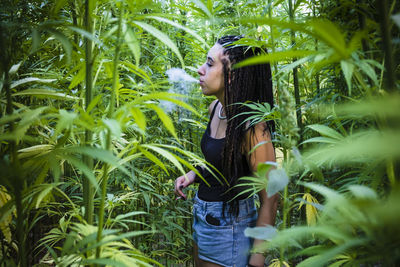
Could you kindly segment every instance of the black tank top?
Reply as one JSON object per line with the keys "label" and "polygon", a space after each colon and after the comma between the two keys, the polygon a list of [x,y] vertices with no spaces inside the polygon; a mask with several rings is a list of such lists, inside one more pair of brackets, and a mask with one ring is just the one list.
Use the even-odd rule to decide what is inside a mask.
{"label": "black tank top", "polygon": [[[214,115],[218,102],[217,100],[211,113],[210,119],[208,123],[207,128],[204,133],[201,140],[201,149],[203,154],[206,161],[211,164],[223,175],[223,164],[222,155],[224,147],[225,142],[225,138],[217,139],[210,136],[211,132],[210,127],[211,121]],[[207,201],[226,201],[228,200],[225,193],[228,188],[226,183],[221,175],[214,171],[218,179],[213,176],[209,171],[203,169],[202,174],[204,178],[209,184],[209,187],[201,178],[199,182],[198,195],[200,199]],[[245,170],[247,167],[247,175],[252,174],[248,166],[246,158],[243,156],[242,164],[245,164]],[[243,199],[248,197],[247,193],[238,197],[238,199]]]}

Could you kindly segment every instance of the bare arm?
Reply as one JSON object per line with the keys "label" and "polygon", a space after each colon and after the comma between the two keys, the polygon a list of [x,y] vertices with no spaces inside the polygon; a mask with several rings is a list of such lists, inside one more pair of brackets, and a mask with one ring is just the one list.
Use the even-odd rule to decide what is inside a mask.
{"label": "bare arm", "polygon": [[[187,178],[185,178],[185,175],[183,175],[179,177],[175,180],[175,185],[174,192],[176,196],[186,199],[186,195],[182,192],[182,189],[187,187],[193,183],[195,182],[196,177],[196,173],[193,171],[189,171],[186,175]],[[214,100],[209,106],[208,109],[210,115],[214,107],[218,100]]]}
{"label": "bare arm", "polygon": [[[275,154],[273,146],[271,141],[271,137],[268,131],[264,131],[265,126],[264,122],[255,126],[255,132],[253,136],[248,135],[245,140],[250,143],[250,147],[254,147],[256,145],[261,142],[267,142],[254,150],[254,152],[250,156],[248,161],[252,171],[256,171],[258,163],[269,161],[275,162]],[[265,188],[258,193],[260,203],[260,207],[258,212],[258,216],[256,226],[275,225],[275,220],[276,215],[278,200],[278,193],[268,198]],[[261,254],[252,254],[250,258],[249,263],[254,266],[264,266],[265,257]],[[254,242],[254,247],[263,242],[263,240],[255,239]]]}

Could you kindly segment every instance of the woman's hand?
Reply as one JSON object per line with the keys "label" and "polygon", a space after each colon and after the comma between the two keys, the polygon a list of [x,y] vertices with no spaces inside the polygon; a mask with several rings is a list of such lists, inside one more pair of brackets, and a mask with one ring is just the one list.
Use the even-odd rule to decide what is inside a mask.
{"label": "woman's hand", "polygon": [[186,174],[186,178],[185,176],[181,176],[176,179],[175,182],[175,186],[174,193],[179,197],[176,199],[182,198],[186,200],[187,196],[182,192],[182,189],[185,188],[191,184],[194,183],[196,175],[194,172],[195,171],[191,171]]}
{"label": "woman's hand", "polygon": [[249,261],[248,267],[263,267],[265,263],[265,258],[262,254],[254,253],[256,254],[251,254]]}

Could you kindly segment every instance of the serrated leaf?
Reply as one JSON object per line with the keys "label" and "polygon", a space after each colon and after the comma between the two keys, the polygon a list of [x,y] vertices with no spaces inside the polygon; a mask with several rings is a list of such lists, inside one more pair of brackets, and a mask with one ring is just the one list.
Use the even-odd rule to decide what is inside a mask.
{"label": "serrated leaf", "polygon": [[[66,26],[70,29],[75,32],[92,41],[102,47],[105,47],[104,43],[99,39],[95,37],[95,35],[90,33],[84,29],[73,26]],[[90,0],[91,2],[94,0]]]}
{"label": "serrated leaf", "polygon": [[356,198],[363,199],[378,199],[378,197],[375,191],[370,188],[366,186],[360,185],[350,185],[348,188]]}
{"label": "serrated leaf", "polygon": [[273,167],[277,167],[277,164],[274,162],[262,162],[257,165],[257,172],[258,176],[263,178],[266,177],[267,174],[269,170]]}
{"label": "serrated leaf", "polygon": [[165,18],[154,16],[147,16],[147,18],[158,20],[158,21],[167,23],[175,27],[183,30],[190,34],[198,40],[207,47],[208,47],[208,45],[206,41],[199,35],[194,31],[175,22],[167,19]]}
{"label": "serrated leaf", "polygon": [[59,1],[55,1],[52,9],[52,15],[54,16],[58,15],[58,13],[62,7],[66,4],[67,0],[57,0]]}
{"label": "serrated leaf", "polygon": [[144,150],[145,149],[140,149],[140,150],[146,158],[147,158],[152,161],[157,165],[161,167],[166,173],[168,175],[169,175],[168,171],[164,164],[153,154],[148,151]]}
{"label": "serrated leaf", "polygon": [[374,130],[365,130],[360,132],[350,135],[333,146],[325,146],[312,149],[303,154],[303,158],[312,162],[318,166],[323,165],[331,166],[333,164],[342,164],[347,165],[349,164],[381,161],[385,159],[398,158],[400,157],[400,143],[398,142],[400,134],[400,131],[394,131],[384,130],[380,131]]}
{"label": "serrated leaf", "polygon": [[90,113],[91,111],[102,99],[104,95],[102,93],[97,95],[92,99],[92,100],[88,106],[86,110],[87,113]]}
{"label": "serrated leaf", "polygon": [[341,63],[341,68],[345,78],[349,91],[349,95],[351,95],[352,89],[352,84],[351,82],[353,74],[354,68],[354,64],[345,60],[343,60],[339,63]]}
{"label": "serrated leaf", "polygon": [[80,63],[81,67],[79,69],[78,73],[73,77],[69,86],[68,87],[69,89],[73,89],[74,88],[84,80],[85,78],[86,69],[86,65],[82,63]]}
{"label": "serrated leaf", "polygon": [[13,65],[10,69],[9,71],[9,75],[11,76],[15,74],[15,72],[16,74],[18,70],[22,63],[22,61],[18,63]]}
{"label": "serrated leaf", "polygon": [[95,188],[99,187],[94,174],[94,171],[91,169],[80,160],[77,159],[73,157],[71,157],[67,155],[63,155],[63,158],[67,161],[73,166],[81,171],[88,179],[94,187]]}
{"label": "serrated leaf", "polygon": [[43,79],[35,77],[28,77],[23,79],[22,79],[12,82],[10,88],[12,89],[20,85],[32,82],[49,83],[56,81],[58,80],[56,79]]}
{"label": "serrated leaf", "polygon": [[110,166],[118,168],[121,171],[127,175],[131,175],[126,169],[125,167],[120,165],[119,160],[116,156],[114,156],[112,152],[107,150],[92,147],[76,146],[72,146],[70,147],[66,147],[62,149],[65,154],[74,154],[72,153],[84,154],[90,157],[99,159],[100,160],[109,164]]}
{"label": "serrated leaf", "polygon": [[135,121],[135,122],[142,131],[145,132],[146,128],[146,118],[142,111],[138,108],[133,107],[129,109],[131,114],[133,117]]}
{"label": "serrated leaf", "polygon": [[181,53],[180,54],[178,47],[171,40],[167,35],[154,27],[146,23],[138,21],[133,21],[133,23],[134,23],[142,28],[158,39],[167,46],[176,54],[179,59],[181,63],[182,67],[184,67],[184,62]]}
{"label": "serrated leaf", "polygon": [[164,100],[172,102],[186,109],[187,109],[200,117],[200,113],[195,109],[191,106],[183,101],[176,99],[177,98],[183,98],[187,97],[187,96],[180,94],[165,92],[158,92],[156,93],[152,93],[139,97],[138,97],[132,102],[130,103],[133,105],[137,104],[141,104],[149,100],[154,100],[152,99],[160,100]]}
{"label": "serrated leaf", "polygon": [[341,141],[336,139],[325,137],[315,137],[306,140],[302,142],[302,144],[309,143],[321,143],[336,144]]}
{"label": "serrated leaf", "polygon": [[122,132],[121,127],[119,123],[119,122],[114,119],[105,118],[101,120],[106,126],[111,133],[115,138],[119,138],[121,136]]}
{"label": "serrated leaf", "polygon": [[362,60],[358,62],[359,69],[360,68],[374,83],[376,86],[378,83],[378,81],[376,73],[373,67],[372,67],[364,60]]}
{"label": "serrated leaf", "polygon": [[340,31],[338,27],[332,22],[328,20],[322,19],[316,19],[306,23],[311,26],[314,34],[322,41],[332,48],[339,54],[341,58],[345,59],[349,57],[349,55],[345,48],[347,48],[344,34]]}
{"label": "serrated leaf", "polygon": [[212,18],[212,15],[210,11],[204,3],[200,0],[191,0],[199,9],[200,7],[200,9],[204,15],[205,15],[209,18]]}
{"label": "serrated leaf", "polygon": [[134,56],[136,65],[137,66],[139,66],[140,62],[141,52],[140,44],[134,32],[129,28],[127,28],[125,35],[125,41]]}
{"label": "serrated leaf", "polygon": [[269,54],[261,55],[252,57],[234,65],[233,68],[240,68],[245,66],[261,64],[279,62],[285,60],[302,57],[306,57],[316,53],[315,51],[305,50],[288,50],[286,51],[276,52]]}
{"label": "serrated leaf", "polygon": [[270,225],[268,225],[264,227],[252,227],[254,228],[247,227],[244,232],[245,236],[250,237],[256,239],[266,240],[270,240],[274,238],[277,234],[277,229],[274,227]]}
{"label": "serrated leaf", "polygon": [[268,180],[267,195],[269,197],[273,196],[273,195],[282,190],[286,187],[289,182],[289,178],[286,173],[284,169],[276,169],[270,171],[268,176]]}
{"label": "serrated leaf", "polygon": [[53,184],[48,184],[46,185],[40,185],[41,190],[40,191],[39,195],[35,198],[36,201],[35,208],[38,209],[42,201],[53,189],[55,185]]}
{"label": "serrated leaf", "polygon": [[115,220],[119,220],[133,216],[146,214],[146,212],[142,211],[131,211],[133,212],[129,212],[124,214],[119,214],[115,219]]}
{"label": "serrated leaf", "polygon": [[322,135],[325,136],[338,140],[342,140],[344,138],[341,134],[329,127],[324,125],[318,124],[314,124],[312,125],[308,125],[307,127],[312,129],[312,130],[316,131]]}
{"label": "serrated leaf", "polygon": [[145,80],[149,83],[152,84],[151,78],[149,76],[146,72],[137,66],[129,62],[125,61],[121,61],[120,64],[126,69],[132,72],[136,75],[137,75]]}
{"label": "serrated leaf", "polygon": [[344,199],[342,195],[335,191],[325,186],[319,184],[311,183],[305,183],[304,185],[309,188],[321,194],[330,201],[336,201],[334,200]]}
{"label": "serrated leaf", "polygon": [[72,45],[70,41],[62,32],[57,30],[54,28],[46,28],[46,32],[47,31],[53,35],[62,45],[67,56],[67,61],[69,62],[71,58],[72,49]]}
{"label": "serrated leaf", "polygon": [[400,28],[400,13],[396,14],[391,16],[391,17],[397,26]]}
{"label": "serrated leaf", "polygon": [[13,96],[29,95],[44,98],[48,98],[46,97],[52,98],[66,100],[72,101],[73,100],[79,100],[79,97],[71,96],[64,93],[59,92],[47,89],[27,89],[13,94]]}
{"label": "serrated leaf", "polygon": [[164,149],[154,145],[142,145],[142,147],[148,148],[156,152],[161,155],[167,159],[177,167],[181,172],[181,173],[185,173],[183,168],[181,164],[175,157],[178,157],[170,152]]}
{"label": "serrated leaf", "polygon": [[152,104],[148,104],[147,106],[152,109],[156,112],[161,121],[169,132],[178,140],[180,140],[179,139],[175,131],[175,128],[171,119],[161,108],[156,105]]}
{"label": "serrated leaf", "polygon": [[78,116],[78,114],[61,109],[60,111],[59,109],[59,120],[58,120],[54,135],[54,138],[57,138],[59,133],[61,133],[64,129],[68,129],[72,127],[74,121]]}

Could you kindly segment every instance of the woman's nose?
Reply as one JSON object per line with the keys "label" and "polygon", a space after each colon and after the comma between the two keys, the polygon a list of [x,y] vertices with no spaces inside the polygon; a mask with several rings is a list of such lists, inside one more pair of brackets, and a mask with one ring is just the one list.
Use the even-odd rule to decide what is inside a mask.
{"label": "woman's nose", "polygon": [[200,76],[204,75],[204,64],[202,65],[198,68],[197,72]]}

